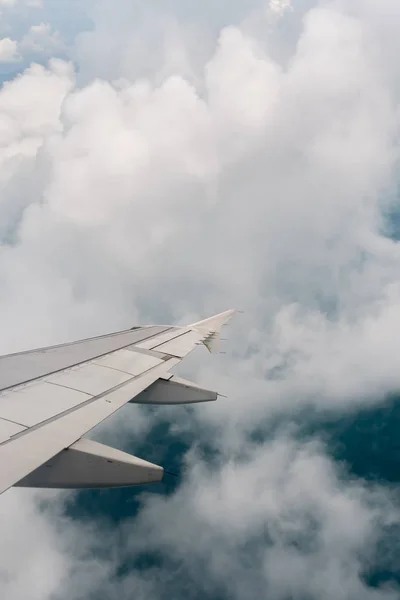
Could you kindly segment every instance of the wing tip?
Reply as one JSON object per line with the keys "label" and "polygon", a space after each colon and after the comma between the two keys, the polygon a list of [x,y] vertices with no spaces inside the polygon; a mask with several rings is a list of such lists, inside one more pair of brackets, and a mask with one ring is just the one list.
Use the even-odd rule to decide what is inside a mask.
{"label": "wing tip", "polygon": [[204,337],[202,342],[211,353],[217,353],[219,348],[220,335],[221,329],[237,312],[242,312],[235,309],[231,309],[217,314],[197,322],[191,324],[188,327],[204,333]]}
{"label": "wing tip", "polygon": [[213,331],[219,331],[223,325],[229,321],[233,317],[235,313],[240,312],[236,309],[230,309],[223,312],[219,313],[207,318],[191,324],[188,327],[196,329],[207,329]]}

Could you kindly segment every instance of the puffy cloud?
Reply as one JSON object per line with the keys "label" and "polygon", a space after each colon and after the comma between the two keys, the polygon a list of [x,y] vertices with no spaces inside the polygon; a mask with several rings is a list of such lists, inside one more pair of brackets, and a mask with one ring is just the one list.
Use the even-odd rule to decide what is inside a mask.
{"label": "puffy cloud", "polygon": [[[144,12],[139,27],[129,18],[129,3],[97,5],[93,32],[84,33],[71,53],[75,64],[55,59],[46,66],[33,65],[0,89],[1,350],[5,352],[145,322],[191,321],[234,304],[246,311],[233,328],[232,353],[212,363],[195,357],[183,367],[202,382],[229,394],[229,399],[188,414],[184,411],[134,412],[135,428],[124,417],[124,432],[142,436],[158,418],[175,419],[175,428],[210,442],[220,462],[211,470],[195,453],[187,455],[187,476],[171,498],[145,498],[138,520],[108,534],[126,536],[120,557],[124,560],[150,550],[167,552],[175,566],[182,563],[194,590],[205,578],[211,590],[220,589],[231,597],[259,597],[267,588],[270,598],[283,599],[293,595],[320,598],[395,598],[390,588],[372,592],[365,583],[363,574],[387,525],[399,522],[389,491],[345,480],[319,446],[280,436],[261,446],[249,442],[251,435],[275,414],[287,416],[307,405],[338,411],[375,402],[399,386],[397,325],[399,321],[399,246],[385,234],[385,214],[396,194],[398,150],[398,54],[392,53],[386,38],[397,34],[381,15],[394,6],[389,0],[379,3],[355,3],[351,10],[339,2],[303,8],[303,20],[284,3],[268,3],[269,12],[279,9],[284,53],[276,51],[268,18],[263,36],[253,18],[222,28],[213,49],[213,35],[186,18],[183,24]],[[40,597],[51,597],[57,584],[74,571],[79,551],[69,563],[67,556],[83,539],[73,522],[64,519],[62,496],[53,502],[61,522],[59,539],[46,511],[39,509],[42,496],[13,490],[0,498],[10,524],[24,511],[32,517],[30,541],[42,536],[41,552],[22,556],[26,574],[42,573],[48,560],[55,564]],[[103,562],[102,589],[121,598],[133,584],[143,596],[159,598],[183,589],[162,569],[149,576],[135,573],[122,580],[112,578],[118,559],[110,553]],[[32,27],[24,43],[53,53],[53,28],[44,24]],[[19,576],[10,553],[4,595],[13,599],[26,595]],[[72,592],[98,590],[96,566],[78,572]],[[104,529],[88,533],[84,552],[96,554]],[[117,419],[108,435],[111,440],[122,423]],[[11,498],[22,505],[14,513]]]}
{"label": "puffy cloud", "polygon": [[[366,583],[371,565],[388,566],[386,554],[377,555],[377,549],[384,539],[385,531],[398,527],[400,516],[389,491],[350,480],[329,459],[320,445],[314,442],[300,443],[284,434],[262,445],[248,445],[244,454],[230,453],[229,460],[207,462],[194,450],[186,458],[187,477],[175,493],[168,497],[151,494],[142,496],[138,518],[124,521],[118,529],[105,522],[77,522],[65,516],[64,510],[70,499],[64,495],[13,489],[3,496],[1,527],[4,540],[0,578],[2,590],[10,598],[23,598],[34,581],[39,580],[32,591],[33,598],[78,598],[94,596],[113,598],[128,598],[134,588],[138,598],[197,597],[206,595],[236,598],[258,598],[261,592],[276,600],[302,595],[308,598],[370,598],[374,600],[393,600],[399,594],[391,585],[372,590]],[[393,554],[398,551],[395,537],[391,541]],[[144,564],[136,570],[133,565]]]}
{"label": "puffy cloud", "polygon": [[12,62],[20,60],[20,55],[19,57],[17,46],[18,46],[17,41],[11,39],[11,38],[7,37],[0,39],[0,62]]}
{"label": "puffy cloud", "polygon": [[31,57],[44,54],[52,56],[56,55],[65,49],[64,44],[58,31],[53,31],[52,26],[48,23],[41,22],[40,24],[31,26],[28,32],[22,39],[20,43],[20,51]]}
{"label": "puffy cloud", "polygon": [[24,36],[19,40],[14,40],[9,37],[0,38],[0,63],[11,64],[18,62],[23,70],[24,63],[36,60],[42,61],[46,58],[65,55],[65,45],[58,31],[53,31],[50,23],[41,23],[38,25],[32,25]]}
{"label": "puffy cloud", "polygon": [[270,0],[269,5],[269,10],[273,13],[282,16],[286,11],[291,9],[292,8],[290,0]]}
{"label": "puffy cloud", "polygon": [[[258,598],[261,594],[275,600],[296,597],[319,598],[396,598],[398,593],[393,589],[370,590],[365,583],[370,561],[376,561],[375,548],[384,529],[398,523],[398,512],[394,509],[389,496],[378,489],[367,489],[355,482],[346,481],[316,443],[298,444],[284,435],[262,446],[249,447],[243,457],[230,456],[230,460],[220,465],[211,466],[193,452],[188,459],[189,477],[172,497],[153,496],[146,498],[139,519],[124,526],[129,551],[134,557],[145,553],[160,552],[168,558],[163,569],[153,568],[152,576],[166,592],[158,591],[159,597],[166,597],[175,589],[191,598],[218,593],[231,598]],[[175,577],[168,577],[168,569],[175,573],[178,566],[189,577],[180,584]]]}
{"label": "puffy cloud", "polygon": [[34,600],[43,598],[64,597],[63,587],[68,588],[71,598],[83,598],[92,588],[92,581],[96,580],[99,585],[111,578],[116,564],[112,551],[106,556],[101,556],[97,542],[104,535],[108,535],[114,541],[112,534],[104,524],[94,528],[89,524],[77,523],[65,516],[64,512],[67,496],[52,492],[12,489],[2,497],[2,514],[0,518],[0,525],[4,542],[1,552],[0,588],[3,594],[9,598],[20,600],[28,595]]}

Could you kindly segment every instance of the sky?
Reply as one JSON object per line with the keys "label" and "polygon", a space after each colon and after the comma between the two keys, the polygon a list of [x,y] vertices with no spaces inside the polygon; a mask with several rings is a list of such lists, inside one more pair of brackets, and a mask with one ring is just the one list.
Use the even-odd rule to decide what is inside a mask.
{"label": "sky", "polygon": [[400,6],[397,0],[246,0],[190,2],[183,0],[140,2],[136,0],[0,0],[0,354],[151,323],[185,324],[233,307],[243,310],[228,329],[223,354],[213,357],[199,350],[185,360],[177,373],[228,396],[208,406],[150,408],[129,405],[90,435],[96,439],[162,465],[179,475],[160,484],[128,490],[69,492],[12,489],[0,496],[0,595],[8,600],[163,600],[167,598],[191,600],[394,600],[400,598],[399,410],[400,300],[399,112],[400,102]]}

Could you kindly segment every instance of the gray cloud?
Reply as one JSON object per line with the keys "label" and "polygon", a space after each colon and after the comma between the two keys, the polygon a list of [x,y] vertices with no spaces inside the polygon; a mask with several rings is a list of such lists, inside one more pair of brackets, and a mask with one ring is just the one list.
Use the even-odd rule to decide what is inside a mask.
{"label": "gray cloud", "polygon": [[193,453],[188,458],[189,478],[172,498],[155,497],[147,498],[140,516],[134,523],[125,525],[131,553],[160,551],[171,560],[171,565],[190,573],[192,591],[186,590],[189,597],[198,597],[198,590],[222,590],[226,597],[236,598],[265,596],[271,598],[320,598],[397,597],[397,592],[388,589],[379,593],[367,588],[361,576],[369,560],[376,560],[374,550],[382,528],[398,520],[398,515],[387,495],[378,489],[368,489],[342,478],[317,443],[298,444],[284,436],[278,436],[275,440],[262,446],[248,447],[245,457],[231,459],[218,468],[212,468]]}
{"label": "gray cloud", "polygon": [[[187,322],[233,305],[246,310],[233,327],[229,355],[215,360],[194,356],[182,370],[229,395],[229,399],[194,411],[164,410],[149,414],[138,409],[116,418],[102,435],[111,440],[145,435],[159,419],[172,420],[175,430],[211,442],[219,461],[212,470],[195,451],[188,454],[184,481],[172,497],[145,497],[138,518],[115,531],[100,523],[83,530],[64,514],[64,495],[46,496],[13,490],[2,496],[2,528],[13,547],[3,559],[2,590],[12,600],[25,597],[38,573],[44,578],[39,597],[82,597],[101,592],[107,597],[129,597],[134,586],[138,596],[160,598],[190,589],[221,590],[231,597],[312,598],[396,598],[389,588],[374,591],[364,583],[363,570],[376,559],[376,547],[386,528],[399,522],[391,491],[346,479],[336,468],[323,447],[283,433],[259,446],[248,441],[255,429],[275,416],[287,419],[305,405],[339,412],[369,405],[399,387],[397,324],[399,320],[399,245],[384,234],[384,214],[397,187],[398,141],[398,55],[390,44],[397,36],[394,1],[379,3],[302,3],[278,17],[269,5],[236,3],[194,14],[181,2],[138,12],[137,4],[100,2],[90,11],[94,30],[82,33],[71,49],[71,63],[53,59],[47,67],[34,64],[0,90],[1,349],[5,352],[145,322]],[[134,570],[125,579],[114,576],[119,562],[149,551],[165,552],[175,570],[184,569],[192,587],[160,568],[149,574]],[[67,37],[51,12],[39,15]]]}

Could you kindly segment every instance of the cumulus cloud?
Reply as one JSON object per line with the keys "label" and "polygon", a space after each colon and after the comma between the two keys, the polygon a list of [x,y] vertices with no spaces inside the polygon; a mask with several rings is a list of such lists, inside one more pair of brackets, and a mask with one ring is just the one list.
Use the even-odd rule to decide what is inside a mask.
{"label": "cumulus cloud", "polygon": [[[230,454],[229,460],[207,462],[194,450],[186,456],[187,477],[175,493],[168,497],[151,494],[141,496],[142,507],[137,518],[123,522],[119,528],[112,527],[108,521],[84,522],[65,517],[64,509],[70,498],[64,495],[13,489],[4,495],[1,525],[3,539],[1,583],[2,591],[10,598],[23,598],[37,578],[32,594],[33,598],[77,598],[88,597],[129,598],[133,590],[137,598],[198,597],[221,595],[232,598],[259,598],[261,593],[275,600],[303,596],[311,599],[368,598],[375,600],[391,600],[398,597],[398,592],[392,585],[372,590],[366,582],[372,564],[387,567],[387,556],[376,554],[387,530],[399,525],[400,514],[389,491],[348,480],[345,473],[333,465],[321,446],[314,442],[301,443],[281,433],[273,440],[262,445],[248,445],[245,454]],[[118,570],[123,565],[134,565],[144,561],[147,567]],[[394,537],[391,541],[393,553],[398,549]]]}
{"label": "cumulus cloud", "polygon": [[[174,426],[211,443],[218,463],[207,466],[196,451],[186,456],[186,476],[175,494],[168,498],[145,498],[138,519],[108,533],[108,540],[125,539],[119,558],[109,553],[101,563],[103,592],[121,598],[134,585],[138,596],[160,598],[184,591],[165,569],[114,578],[117,563],[150,551],[170,556],[173,568],[184,568],[193,589],[207,581],[207,591],[221,590],[230,597],[258,597],[267,591],[270,598],[395,598],[390,588],[372,592],[363,577],[386,527],[399,522],[390,491],[350,481],[333,464],[322,446],[282,434],[263,444],[249,443],[253,433],[273,416],[286,418],[305,405],[339,412],[381,401],[387,393],[399,388],[398,342],[400,256],[398,242],[386,236],[385,214],[396,199],[398,154],[398,55],[387,42],[399,33],[383,16],[395,6],[388,0],[379,3],[309,3],[296,13],[285,1],[250,7],[279,13],[280,48],[267,18],[263,37],[249,6],[244,25],[230,17],[217,36],[199,21],[143,12],[139,20],[129,19],[138,6],[96,4],[93,30],[82,34],[67,61],[53,58],[46,66],[34,64],[0,89],[0,253],[2,353],[142,323],[190,321],[233,305],[246,310],[233,328],[229,355],[213,362],[195,357],[182,368],[202,382],[229,394],[229,399],[194,411],[133,412],[134,426],[124,419],[124,432],[142,437],[157,419],[174,419]],[[49,553],[54,566],[40,598],[49,598],[79,564],[80,531],[65,515],[63,495],[43,507],[43,496],[14,490],[0,497],[6,522],[15,523],[21,513],[31,515],[30,540],[42,536],[41,552],[23,555],[26,577],[23,582],[12,560],[21,538],[17,535],[3,581],[5,597],[18,599],[30,573],[45,572]],[[57,28],[44,22],[31,28],[20,47],[57,54]],[[74,592],[99,590],[95,565],[77,570]],[[100,525],[91,530],[83,547],[90,565],[105,531]],[[122,433],[117,419],[107,434],[109,441]]]}
{"label": "cumulus cloud", "polygon": [[189,573],[189,582],[185,579],[183,589],[164,572],[154,569],[152,576],[166,587],[165,598],[175,586],[189,598],[218,593],[230,598],[252,598],[267,597],[275,600],[289,598],[397,598],[397,591],[389,588],[380,592],[368,589],[364,579],[371,561],[376,560],[375,547],[384,529],[398,522],[398,512],[394,509],[389,496],[377,489],[366,489],[355,482],[347,482],[315,443],[298,444],[284,436],[278,436],[273,442],[247,449],[246,456],[234,457],[218,467],[206,463],[193,453],[188,458],[189,477],[174,496],[168,498],[153,495],[145,501],[141,514],[134,523],[125,525],[129,553],[136,554],[161,551],[170,561],[167,567],[174,571],[178,567]]}
{"label": "cumulus cloud", "polygon": [[86,597],[92,588],[91,581],[96,580],[99,586],[112,577],[116,562],[111,550],[107,556],[101,557],[97,543],[102,535],[108,535],[115,544],[112,533],[105,525],[100,525],[95,529],[89,524],[77,523],[65,517],[64,510],[67,496],[52,492],[39,492],[13,489],[3,496],[0,525],[4,542],[1,552],[0,584],[2,593],[8,598],[21,599],[28,595],[35,600],[65,596],[61,590],[65,587],[69,589],[69,597],[78,598]]}
{"label": "cumulus cloud", "polygon": [[37,25],[32,25],[29,29],[28,33],[23,37],[20,43],[20,51],[30,57],[39,55],[48,55],[52,56],[56,55],[65,49],[59,32],[53,30],[51,24],[43,22]]}
{"label": "cumulus cloud", "polygon": [[32,25],[24,36],[20,40],[16,40],[6,37],[0,39],[0,63],[4,63],[9,65],[15,63],[22,63],[21,68],[23,68],[25,62],[43,61],[48,58],[64,55],[66,48],[64,43],[58,31],[54,31],[49,23],[42,23],[38,25]]}
{"label": "cumulus cloud", "polygon": [[20,60],[21,57],[19,56],[17,46],[18,46],[17,41],[11,39],[11,38],[7,37],[0,39],[0,62],[14,62]]}

